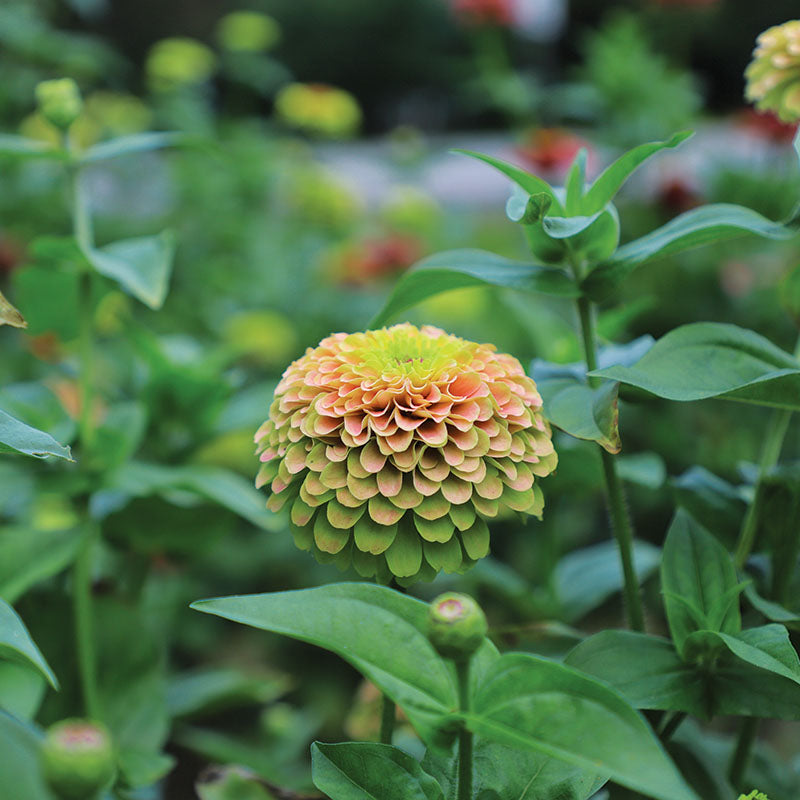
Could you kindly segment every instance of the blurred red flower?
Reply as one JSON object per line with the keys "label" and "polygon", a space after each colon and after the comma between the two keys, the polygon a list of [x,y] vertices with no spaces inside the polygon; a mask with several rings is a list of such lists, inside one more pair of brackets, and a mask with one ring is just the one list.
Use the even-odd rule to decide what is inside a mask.
{"label": "blurred red flower", "polygon": [[525,140],[516,148],[517,154],[523,159],[536,171],[560,175],[566,172],[580,149],[587,146],[587,142],[578,136],[565,129],[555,128],[538,128],[530,132]]}
{"label": "blurred red flower", "polygon": [[458,20],[464,24],[472,26],[485,26],[490,25],[508,27],[513,23],[513,0],[450,0],[452,9]]}

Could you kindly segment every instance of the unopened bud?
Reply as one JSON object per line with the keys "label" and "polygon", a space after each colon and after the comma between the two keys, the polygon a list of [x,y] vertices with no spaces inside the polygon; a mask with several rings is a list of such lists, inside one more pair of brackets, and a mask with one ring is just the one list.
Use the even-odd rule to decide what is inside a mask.
{"label": "unopened bud", "polygon": [[115,761],[111,737],[106,728],[98,723],[77,719],[68,719],[57,723],[49,728],[42,744],[41,756],[45,779],[55,794],[63,800],[92,800],[113,781],[115,773]]}
{"label": "unopened bud", "polygon": [[77,118],[81,112],[83,104],[79,89],[75,81],[69,78],[60,79],[41,82],[36,86],[35,93],[41,115],[54,126],[65,131]]}
{"label": "unopened bud", "polygon": [[430,606],[428,620],[428,636],[435,648],[442,656],[456,660],[463,660],[468,658],[481,646],[488,631],[488,625],[484,613],[475,601],[467,595],[455,593],[447,593],[436,597]]}

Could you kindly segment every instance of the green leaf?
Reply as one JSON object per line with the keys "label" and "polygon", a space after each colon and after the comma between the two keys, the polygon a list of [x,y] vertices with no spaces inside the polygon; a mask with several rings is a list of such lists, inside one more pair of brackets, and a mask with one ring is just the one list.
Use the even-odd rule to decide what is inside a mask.
{"label": "green leaf", "polygon": [[27,328],[27,323],[21,313],[3,296],[2,292],[0,292],[0,326],[7,325],[18,328]]}
{"label": "green leaf", "polygon": [[579,293],[577,287],[564,270],[511,260],[485,251],[468,249],[443,252],[420,261],[400,278],[383,308],[371,323],[373,327],[381,326],[391,317],[416,305],[428,298],[449,290],[473,286],[493,286],[566,297],[576,297]]}
{"label": "green leaf", "polygon": [[42,383],[32,382],[6,384],[0,391],[0,407],[7,413],[38,429],[47,431],[60,442],[71,443],[77,432],[77,422],[69,415],[61,401],[53,391]]}
{"label": "green leaf", "polygon": [[35,672],[25,665],[0,659],[0,707],[20,720],[32,721],[38,713],[47,690],[47,683],[40,673]]}
{"label": "green leaf", "polygon": [[92,146],[80,158],[81,163],[90,163],[126,155],[151,151],[181,144],[187,139],[184,134],[175,132],[144,132],[135,134],[124,136]]}
{"label": "green leaf", "polygon": [[359,583],[343,583],[312,589],[198,601],[191,605],[194,609],[315,644],[336,653],[353,665],[403,708],[422,739],[430,743],[448,721],[457,705],[457,693],[453,671],[435,651],[427,638],[427,604],[383,587]]}
{"label": "green leaf", "polygon": [[169,280],[171,274],[175,249],[175,239],[171,232],[166,231],[156,236],[147,236],[118,241],[103,248],[87,250],[85,254],[92,265],[99,273],[118,282],[125,290],[152,309],[157,310],[162,307],[167,295]]}
{"label": "green leaf", "polygon": [[9,604],[0,598],[0,658],[24,664],[32,668],[48,681],[54,689],[58,690],[58,682],[54,674],[31,637],[21,619]]}
{"label": "green leaf", "polygon": [[685,655],[686,639],[695,631],[705,629],[735,634],[741,630],[741,620],[738,602],[739,583],[731,557],[722,545],[683,510],[678,510],[670,526],[664,545],[661,569],[662,588],[666,613],[672,638],[679,653]]}
{"label": "green leaf", "polygon": [[32,456],[38,458],[54,457],[73,461],[69,447],[62,446],[49,434],[27,425],[19,420],[0,410],[0,453],[17,453]]}
{"label": "green leaf", "polygon": [[316,742],[311,746],[312,768],[312,778],[315,786],[332,800],[427,800],[445,800],[442,790],[436,780],[426,773],[415,759],[403,751],[391,745],[355,742],[336,744],[327,744]]}
{"label": "green leaf", "polygon": [[529,225],[539,222],[547,213],[553,202],[553,195],[543,192],[529,194],[515,185],[506,204],[506,214],[511,221]]}
{"label": "green leaf", "polygon": [[755,332],[727,324],[705,322],[681,326],[662,337],[634,366],[615,366],[599,369],[590,374],[634,386],[666,399],[681,401],[721,398],[761,405],[800,410],[800,362]]}
{"label": "green leaf", "polygon": [[664,461],[657,453],[651,452],[621,455],[617,459],[618,474],[621,479],[650,489],[656,490],[662,487],[666,479],[666,467]]}
{"label": "green leaf", "polygon": [[464,149],[454,149],[450,152],[462,154],[483,162],[493,167],[509,178],[531,195],[542,193],[549,195],[557,208],[563,208],[553,189],[546,181],[514,165],[491,156]]}
{"label": "green leaf", "polygon": [[569,217],[549,216],[543,217],[541,221],[543,229],[551,238],[558,239],[569,239],[583,232],[593,224],[603,212],[602,208],[601,210],[590,216],[573,216]]}
{"label": "green leaf", "polygon": [[66,160],[68,156],[66,152],[55,147],[50,143],[11,134],[0,134],[0,157],[7,156],[20,159],[47,158]]}
{"label": "green leaf", "polygon": [[4,711],[0,710],[0,771],[5,786],[12,787],[16,797],[26,800],[55,800],[55,796],[46,786],[40,764],[41,733],[33,726],[23,723]]}
{"label": "green leaf", "polygon": [[628,631],[607,630],[589,637],[568,653],[564,663],[603,681],[618,691],[636,708],[680,711],[699,716],[706,716],[705,677],[680,658],[669,639]]}
{"label": "green leaf", "polygon": [[105,490],[119,493],[123,497],[143,497],[155,494],[166,495],[176,490],[185,490],[223,506],[259,527],[268,530],[278,530],[284,525],[279,517],[266,510],[263,495],[254,488],[250,481],[227,469],[208,466],[167,466],[131,461],[114,471],[106,480]]}
{"label": "green leaf", "polygon": [[584,146],[578,152],[567,174],[564,186],[566,197],[566,212],[570,215],[574,215],[580,212],[583,204],[583,198],[586,175],[586,168],[588,156],[588,151]]}
{"label": "green leaf", "polygon": [[237,766],[209,770],[203,773],[195,785],[196,792],[200,800],[275,800],[275,795],[259,779],[257,775]]}
{"label": "green leaf", "polygon": [[800,614],[790,610],[778,603],[770,601],[759,595],[751,582],[744,588],[744,595],[752,607],[770,621],[781,623],[789,627],[796,627],[800,621]]}
{"label": "green leaf", "polygon": [[54,334],[63,341],[69,341],[77,337],[79,317],[78,313],[80,280],[72,262],[63,261],[57,264],[21,266],[12,273],[12,281],[17,303],[26,310],[26,319],[28,326],[28,333],[34,336],[47,333]]}
{"label": "green leaf", "polygon": [[581,206],[584,213],[593,213],[601,209],[612,200],[629,176],[643,163],[653,155],[664,149],[677,147],[693,135],[693,131],[683,131],[675,134],[667,140],[659,142],[653,142],[640,145],[625,153],[601,173],[586,193]]}
{"label": "green leaf", "polygon": [[752,234],[771,239],[784,240],[792,238],[796,235],[796,230],[781,223],[774,222],[747,208],[729,204],[712,204],[688,211],[652,232],[619,248],[614,255],[594,268],[583,281],[582,287],[588,295],[598,302],[606,299],[637,267],[654,259],[710,243],[728,240],[746,234]]}
{"label": "green leaf", "polygon": [[[618,549],[615,542],[610,541],[573,551],[561,558],[552,574],[552,585],[560,606],[562,619],[568,622],[577,621],[622,588],[624,583]],[[633,556],[636,573],[643,582],[657,569],[660,559],[660,549],[644,541],[633,541]]]}
{"label": "green leaf", "polygon": [[569,667],[526,654],[505,654],[498,659],[483,680],[473,701],[473,712],[462,714],[469,728],[480,735],[514,747],[541,752],[584,768],[605,773],[609,778],[629,788],[660,800],[696,800],[696,796],[683,781],[645,721],[620,695],[601,683]]}

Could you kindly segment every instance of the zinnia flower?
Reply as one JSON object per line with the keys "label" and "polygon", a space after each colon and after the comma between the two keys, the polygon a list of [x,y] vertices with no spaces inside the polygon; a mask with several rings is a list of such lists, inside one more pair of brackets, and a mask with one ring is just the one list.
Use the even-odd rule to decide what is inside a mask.
{"label": "zinnia flower", "polygon": [[350,93],[342,89],[318,83],[307,84],[293,83],[282,88],[275,100],[275,107],[278,114],[287,124],[311,134],[333,138],[346,138],[356,133],[361,123],[362,113],[357,101]]}
{"label": "zinnia flower", "polygon": [[254,436],[262,463],[256,486],[270,485],[272,493],[266,506],[275,512],[288,506],[296,544],[324,562],[333,561],[344,570],[351,562],[360,575],[386,581],[392,574],[405,582],[433,578],[440,569],[450,572],[466,570],[489,552],[489,531],[485,520],[513,511],[541,516],[544,500],[536,478],[550,474],[558,463],[537,388],[514,357],[497,353],[492,345],[472,343],[427,325],[419,329],[407,323],[365,333],[333,334],[288,367],[276,390],[269,417]]}
{"label": "zinnia flower", "polygon": [[794,20],[768,29],[759,35],[753,55],[753,59],[747,68],[745,74],[747,80],[746,95],[748,100],[755,101],[758,109],[764,111],[774,111],[783,122],[795,122],[800,120],[800,20]]}
{"label": "zinnia flower", "polygon": [[483,26],[490,25],[504,27],[510,26],[513,21],[513,10],[511,0],[451,0],[452,8],[457,18],[464,24],[472,26]]}

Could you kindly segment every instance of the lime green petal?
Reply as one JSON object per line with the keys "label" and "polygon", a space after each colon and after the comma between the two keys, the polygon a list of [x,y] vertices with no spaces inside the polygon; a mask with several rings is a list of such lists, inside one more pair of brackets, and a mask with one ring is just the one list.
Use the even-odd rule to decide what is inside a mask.
{"label": "lime green petal", "polygon": [[290,523],[290,528],[295,544],[299,549],[307,551],[312,549],[314,536],[313,531],[313,527],[309,525],[301,527]]}
{"label": "lime green petal", "polygon": [[367,552],[364,552],[355,546],[352,551],[352,564],[357,573],[362,577],[366,578],[370,578],[375,576],[378,570],[378,566],[381,560],[379,557]]}
{"label": "lime green petal", "polygon": [[490,533],[487,525],[482,519],[478,518],[470,528],[460,533],[461,539],[465,552],[469,558],[476,561],[488,555],[490,544]]}
{"label": "lime green petal", "polygon": [[316,472],[320,472],[328,465],[329,461],[326,455],[326,446],[324,442],[317,442],[306,456],[306,466],[310,469]]}
{"label": "lime green petal", "polygon": [[501,499],[503,504],[515,511],[524,512],[534,504],[534,494],[532,488],[524,491],[519,491],[506,487]]}
{"label": "lime green petal", "polygon": [[453,538],[454,526],[453,522],[447,514],[434,520],[429,520],[414,514],[414,523],[419,534],[422,538],[430,542],[436,542],[441,543],[446,542]]}
{"label": "lime green petal", "polygon": [[322,551],[331,554],[339,553],[345,546],[350,538],[350,530],[342,530],[333,526],[328,520],[326,515],[320,513],[316,517],[314,525],[314,540],[318,548]]}
{"label": "lime green petal", "polygon": [[369,516],[376,522],[382,525],[391,525],[399,521],[405,512],[392,504],[389,499],[376,495],[369,500]]}
{"label": "lime green petal", "polygon": [[416,508],[414,513],[428,520],[435,520],[446,515],[451,507],[449,501],[440,493],[429,497],[425,497],[422,501]]}
{"label": "lime green petal", "polygon": [[381,525],[372,520],[370,516],[365,514],[356,523],[354,527],[354,536],[356,547],[361,551],[376,555],[383,553],[393,542],[397,533],[397,524],[389,525]]}
{"label": "lime green petal", "polygon": [[326,507],[327,519],[334,527],[347,530],[353,527],[367,509],[366,503],[354,508],[342,504],[334,500],[330,500]]}
{"label": "lime green petal", "polygon": [[319,481],[325,486],[330,489],[338,489],[347,486],[347,468],[344,462],[330,462],[322,471],[319,475]]}
{"label": "lime green petal", "polygon": [[393,543],[385,552],[386,561],[391,573],[398,577],[409,577],[415,575],[419,570],[422,563],[422,546],[421,541],[413,527],[406,524],[400,527]]}
{"label": "lime green petal", "polygon": [[294,525],[301,527],[306,526],[314,515],[315,508],[306,503],[302,498],[298,496],[293,503],[291,510],[291,520]]}
{"label": "lime green petal", "polygon": [[470,503],[450,507],[449,515],[456,527],[460,531],[466,530],[474,523],[476,516],[474,508]]}
{"label": "lime green petal", "polygon": [[478,513],[479,513],[485,517],[496,517],[498,514],[500,501],[496,499],[487,499],[475,494],[473,494],[472,503]]}
{"label": "lime green petal", "polygon": [[425,559],[432,568],[438,571],[443,570],[447,573],[452,573],[458,571],[462,563],[462,553],[461,546],[456,538],[452,538],[446,542],[435,542],[425,541],[423,544]]}

